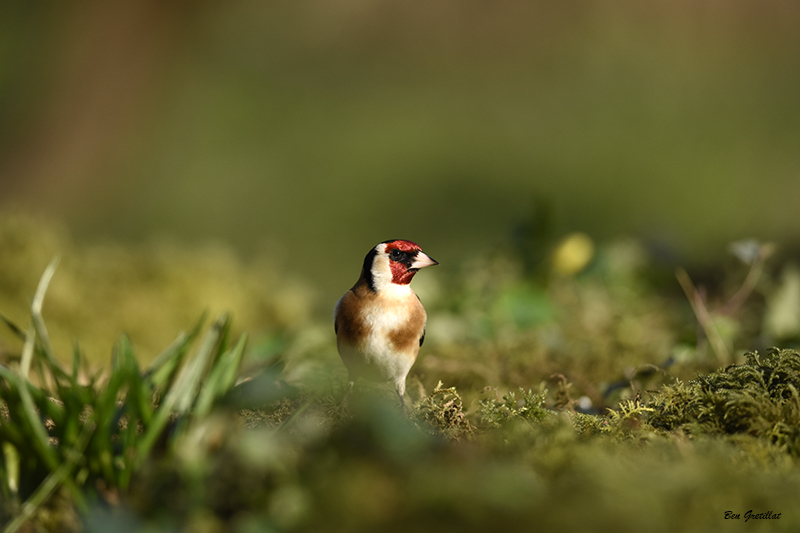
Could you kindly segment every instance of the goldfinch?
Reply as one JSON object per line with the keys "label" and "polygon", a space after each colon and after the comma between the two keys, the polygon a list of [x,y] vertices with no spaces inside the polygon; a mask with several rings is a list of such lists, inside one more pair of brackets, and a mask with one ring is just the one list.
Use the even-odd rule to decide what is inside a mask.
{"label": "goldfinch", "polygon": [[350,388],[358,377],[373,381],[389,380],[393,382],[404,412],[406,408],[404,398],[406,377],[415,361],[424,339],[427,315],[420,300],[410,287],[410,282],[419,269],[439,264],[426,255],[416,243],[404,240],[390,240],[378,244],[366,255],[359,279],[352,288],[339,299],[334,309],[334,326],[339,354],[349,373]]}

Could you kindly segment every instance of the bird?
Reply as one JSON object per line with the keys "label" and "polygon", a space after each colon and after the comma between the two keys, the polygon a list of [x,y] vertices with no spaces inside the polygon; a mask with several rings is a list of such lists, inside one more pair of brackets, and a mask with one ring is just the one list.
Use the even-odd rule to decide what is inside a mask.
{"label": "bird", "polygon": [[424,253],[416,243],[406,240],[388,240],[378,244],[366,254],[358,281],[336,303],[334,311],[334,328],[337,339],[337,349],[349,375],[349,392],[358,378],[374,381],[391,381],[399,397],[403,413],[407,415],[405,400],[406,378],[417,357],[425,338],[427,314],[419,298],[409,286],[418,270],[440,264]]}

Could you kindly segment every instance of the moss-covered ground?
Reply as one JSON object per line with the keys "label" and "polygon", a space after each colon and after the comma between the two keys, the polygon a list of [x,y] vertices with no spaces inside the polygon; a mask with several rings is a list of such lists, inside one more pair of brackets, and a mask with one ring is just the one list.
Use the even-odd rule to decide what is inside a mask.
{"label": "moss-covered ground", "polygon": [[[243,261],[223,247],[190,247],[165,243],[133,246],[76,244],[64,233],[28,219],[5,217],[0,223],[0,311],[6,322],[0,340],[0,522],[9,531],[453,531],[476,530],[654,532],[730,530],[795,531],[800,527],[800,354],[792,348],[800,333],[800,276],[790,259],[762,244],[741,242],[713,268],[679,270],[632,239],[596,245],[582,235],[567,236],[543,251],[509,247],[466,257],[460,264],[421,273],[413,283],[429,313],[428,336],[408,381],[409,417],[404,418],[391,387],[358,382],[349,396],[330,321],[331,302],[319,302],[313,281],[288,280],[266,259]],[[56,253],[62,257],[37,311],[35,294],[45,268]],[[233,315],[194,327],[203,311]]]}

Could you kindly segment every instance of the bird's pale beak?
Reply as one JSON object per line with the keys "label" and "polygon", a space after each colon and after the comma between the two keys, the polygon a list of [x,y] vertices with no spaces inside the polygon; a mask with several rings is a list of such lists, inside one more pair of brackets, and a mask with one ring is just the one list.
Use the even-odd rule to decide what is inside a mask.
{"label": "bird's pale beak", "polygon": [[425,267],[432,266],[439,264],[439,263],[422,252],[420,250],[415,256],[413,261],[410,266],[411,269],[417,270]]}

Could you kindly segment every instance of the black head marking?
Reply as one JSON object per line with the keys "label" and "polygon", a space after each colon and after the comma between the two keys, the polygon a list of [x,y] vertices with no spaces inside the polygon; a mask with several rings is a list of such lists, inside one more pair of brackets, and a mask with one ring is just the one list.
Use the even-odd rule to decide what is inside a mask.
{"label": "black head marking", "polygon": [[375,256],[377,255],[377,251],[374,247],[366,256],[363,263],[361,276],[367,283],[369,287],[372,292],[376,292],[376,289],[372,273],[372,268]]}
{"label": "black head marking", "polygon": [[389,259],[395,262],[400,263],[410,268],[415,256],[416,256],[416,252],[408,252],[400,250],[395,248],[390,251],[389,255]]}

